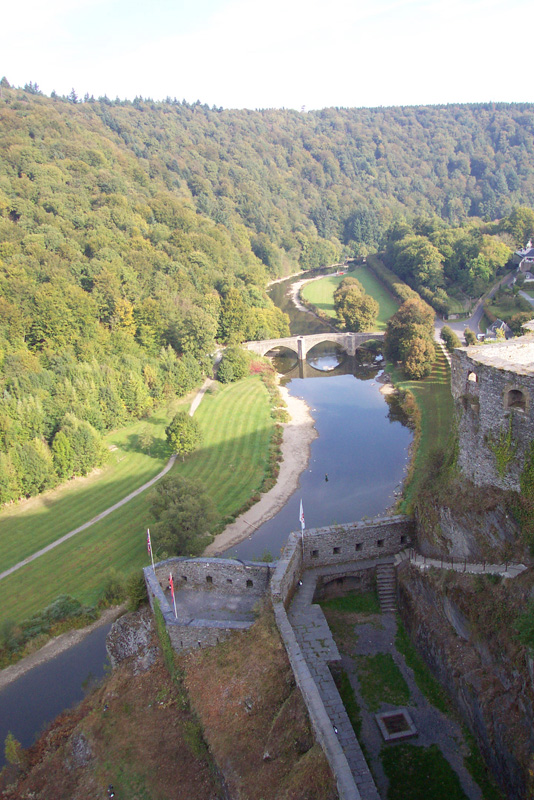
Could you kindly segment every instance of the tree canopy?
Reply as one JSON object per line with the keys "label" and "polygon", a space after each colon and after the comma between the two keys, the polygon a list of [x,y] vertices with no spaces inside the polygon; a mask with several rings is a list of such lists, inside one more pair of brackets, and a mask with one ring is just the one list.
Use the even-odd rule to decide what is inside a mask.
{"label": "tree canopy", "polygon": [[178,412],[174,417],[165,430],[167,440],[175,454],[182,456],[182,461],[185,456],[197,449],[202,440],[202,433],[199,425],[195,419],[186,412]]}
{"label": "tree canopy", "polygon": [[199,555],[211,540],[211,529],[217,518],[217,513],[213,502],[199,482],[187,479],[178,475],[167,475],[157,483],[155,492],[153,493],[151,510],[156,523],[151,525],[154,545],[158,550],[158,554],[166,553],[167,556],[178,555]]}

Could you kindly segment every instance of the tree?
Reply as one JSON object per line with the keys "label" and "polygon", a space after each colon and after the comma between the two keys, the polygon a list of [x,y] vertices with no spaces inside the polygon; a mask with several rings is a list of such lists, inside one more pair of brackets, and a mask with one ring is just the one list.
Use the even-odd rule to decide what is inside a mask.
{"label": "tree", "polygon": [[195,419],[185,412],[178,412],[165,430],[168,442],[176,454],[182,456],[182,460],[199,446],[202,440],[202,436],[200,427]]}
{"label": "tree", "polygon": [[448,326],[444,326],[441,331],[441,337],[444,342],[447,349],[451,354],[455,347],[461,347],[460,340],[454,331]]}
{"label": "tree", "polygon": [[153,542],[157,543],[157,547],[170,555],[198,555],[211,540],[210,530],[218,515],[213,502],[199,482],[187,479],[178,475],[164,477],[159,483],[151,498],[152,502],[151,510],[157,523],[151,526],[153,534]]}
{"label": "tree", "polygon": [[379,310],[379,304],[374,298],[366,294],[362,294],[357,288],[350,288],[343,296],[336,308],[337,315],[344,325],[346,330],[354,332],[372,330],[377,318]]}
{"label": "tree", "polygon": [[418,336],[413,338],[407,348],[404,363],[404,368],[408,377],[415,380],[420,379],[430,374],[435,356],[435,348],[433,342],[427,337],[420,337]]}
{"label": "tree", "polygon": [[241,379],[248,375],[250,359],[247,353],[239,347],[235,346],[226,348],[217,371],[217,377],[220,382],[225,383],[230,383]]}
{"label": "tree", "polygon": [[477,344],[477,338],[474,332],[469,329],[470,328],[465,328],[464,331],[464,337],[467,345],[473,345]]}
{"label": "tree", "polygon": [[426,303],[415,296],[405,301],[387,323],[385,342],[385,349],[387,357],[395,361],[403,361],[406,356],[406,352],[411,340],[418,336],[423,336],[433,340],[434,311]]}
{"label": "tree", "polygon": [[23,760],[23,751],[20,742],[15,738],[11,732],[8,732],[5,740],[4,751],[6,760],[9,764],[20,765]]}

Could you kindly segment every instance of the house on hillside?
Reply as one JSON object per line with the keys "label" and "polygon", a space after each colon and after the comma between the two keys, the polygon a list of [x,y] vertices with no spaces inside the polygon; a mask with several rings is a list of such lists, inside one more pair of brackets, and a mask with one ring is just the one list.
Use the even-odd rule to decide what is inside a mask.
{"label": "house on hillside", "polygon": [[525,272],[530,271],[534,262],[534,248],[531,241],[529,240],[525,248],[515,252],[512,260],[514,264],[518,265],[518,270]]}
{"label": "house on hillside", "polygon": [[[501,319],[498,319],[490,325],[486,330],[486,340],[497,340],[500,336],[506,339],[513,337],[513,333],[509,326]],[[501,330],[501,334],[497,333]]]}

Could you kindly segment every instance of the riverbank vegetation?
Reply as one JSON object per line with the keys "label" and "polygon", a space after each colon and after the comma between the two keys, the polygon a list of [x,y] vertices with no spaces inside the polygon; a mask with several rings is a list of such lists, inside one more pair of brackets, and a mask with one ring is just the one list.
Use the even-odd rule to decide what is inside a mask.
{"label": "riverbank vegetation", "polygon": [[436,348],[436,356],[429,375],[420,380],[408,380],[398,365],[388,364],[388,372],[395,386],[401,393],[401,402],[405,410],[413,421],[415,432],[412,457],[408,474],[404,483],[402,499],[399,505],[399,510],[406,514],[412,510],[419,488],[432,462],[432,454],[437,451],[446,451],[453,426],[453,403],[450,385],[450,368],[446,357],[441,348]]}

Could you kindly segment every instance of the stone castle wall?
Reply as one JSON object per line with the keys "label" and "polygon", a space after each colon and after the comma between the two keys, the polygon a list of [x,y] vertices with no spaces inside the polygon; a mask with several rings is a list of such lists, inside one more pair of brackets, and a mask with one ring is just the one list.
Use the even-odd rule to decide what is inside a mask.
{"label": "stone castle wall", "polygon": [[[520,339],[487,346],[474,346],[456,349],[452,354],[451,373],[451,386],[457,415],[459,439],[459,455],[458,462],[462,472],[478,486],[492,485],[504,489],[519,490],[521,473],[524,467],[525,455],[534,437],[534,337],[526,336]],[[511,458],[501,475],[495,453],[490,445],[502,441],[509,430],[511,434]]]}
{"label": "stone castle wall", "polygon": [[152,609],[157,598],[172,645],[176,651],[185,651],[201,647],[213,646],[224,640],[234,631],[245,630],[251,625],[253,621],[206,619],[201,616],[184,619],[175,617],[174,610],[164,593],[172,572],[175,591],[216,591],[225,595],[244,596],[250,599],[251,607],[267,593],[272,568],[268,565],[254,562],[240,562],[229,559],[203,558],[192,559],[186,558],[170,558],[155,565],[155,570],[150,567],[143,568],[149,601]]}
{"label": "stone castle wall", "polygon": [[316,529],[305,530],[303,542],[303,567],[308,568],[338,564],[360,560],[376,559],[395,554],[408,546],[414,534],[414,521],[404,515],[399,515]]}

